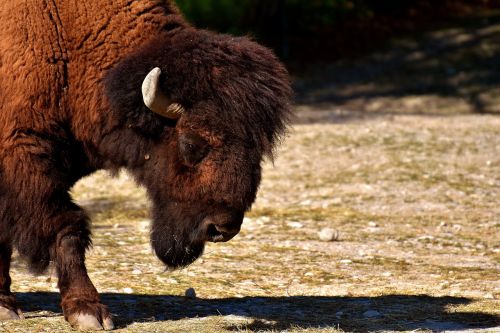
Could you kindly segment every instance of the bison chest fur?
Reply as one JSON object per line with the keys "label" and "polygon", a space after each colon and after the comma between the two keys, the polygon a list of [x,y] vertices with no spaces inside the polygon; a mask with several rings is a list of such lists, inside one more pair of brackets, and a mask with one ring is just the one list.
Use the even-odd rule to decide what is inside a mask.
{"label": "bison chest fur", "polygon": [[79,178],[99,169],[117,170],[124,167],[146,188],[153,204],[151,234],[151,244],[159,259],[172,268],[186,266],[201,256],[206,241],[228,241],[239,232],[244,214],[252,206],[260,182],[262,157],[272,155],[275,144],[284,132],[290,113],[290,87],[287,72],[271,51],[246,38],[218,34],[193,28],[183,18],[172,2],[159,0],[133,1],[7,0],[0,4],[0,154],[0,320],[18,316],[14,297],[11,293],[8,271],[12,251],[15,247],[35,272],[42,272],[52,261],[57,269],[65,317],[73,326],[84,329],[112,328],[108,309],[99,302],[98,294],[88,277],[84,263],[85,251],[90,244],[90,222],[85,212],[72,201],[68,191]]}

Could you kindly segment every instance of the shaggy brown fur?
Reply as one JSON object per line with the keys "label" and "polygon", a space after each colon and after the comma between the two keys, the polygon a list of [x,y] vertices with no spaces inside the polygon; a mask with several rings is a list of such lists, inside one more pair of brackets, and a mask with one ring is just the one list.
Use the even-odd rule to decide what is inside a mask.
{"label": "shaggy brown fur", "polygon": [[[247,39],[215,34],[190,27],[170,2],[158,0],[103,1],[99,0],[4,0],[0,7],[0,307],[17,310],[14,298],[10,291],[9,265],[12,248],[16,248],[35,272],[42,272],[51,261],[56,264],[64,314],[75,326],[79,326],[77,315],[83,313],[93,315],[103,325],[109,314],[88,277],[84,262],[85,251],[90,245],[89,221],[85,212],[71,201],[68,190],[78,179],[99,169],[117,170],[125,166],[147,189],[153,203],[152,245],[159,258],[171,267],[186,266],[202,254],[205,241],[227,241],[238,232],[245,212],[254,200],[260,180],[262,156],[271,153],[288,120],[290,89],[286,71],[270,51]],[[161,89],[187,110],[178,121],[166,119],[152,112],[143,104],[140,86],[146,74],[155,66],[162,69]]]}

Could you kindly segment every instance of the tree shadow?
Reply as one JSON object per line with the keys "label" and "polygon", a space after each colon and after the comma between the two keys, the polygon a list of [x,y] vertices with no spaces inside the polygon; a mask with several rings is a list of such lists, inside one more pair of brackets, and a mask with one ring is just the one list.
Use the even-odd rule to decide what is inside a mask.
{"label": "tree shadow", "polygon": [[416,113],[424,114],[438,112],[437,109],[446,107],[431,105],[433,101],[414,106],[419,103],[393,103],[405,97],[413,97],[414,101],[421,97],[441,98],[441,103],[451,100],[470,112],[498,114],[500,76],[496,74],[500,71],[500,14],[495,14],[485,18],[465,18],[450,22],[448,27],[420,36],[410,36],[393,42],[389,48],[355,60],[346,60],[314,70],[298,80],[295,85],[297,103],[323,107],[338,108],[361,111],[354,115],[362,116],[363,111],[390,112],[397,109],[399,114]]}
{"label": "tree shadow", "polygon": [[[348,331],[387,330],[401,331],[421,329],[435,331],[455,329],[469,329],[500,327],[500,316],[478,312],[461,312],[451,308],[469,304],[475,300],[462,297],[435,297],[424,295],[391,295],[371,297],[313,296],[228,298],[214,299],[189,299],[178,296],[146,295],[136,295],[113,293],[102,293],[101,298],[115,316],[115,323],[120,329],[134,322],[174,321],[183,319],[233,315],[250,319],[243,327],[253,330],[285,330],[293,327],[306,328],[311,327],[338,328]],[[26,312],[28,317],[43,317],[49,313],[60,314],[58,293],[30,292],[16,295],[22,309]],[[227,320],[226,329],[240,331],[241,325]]]}

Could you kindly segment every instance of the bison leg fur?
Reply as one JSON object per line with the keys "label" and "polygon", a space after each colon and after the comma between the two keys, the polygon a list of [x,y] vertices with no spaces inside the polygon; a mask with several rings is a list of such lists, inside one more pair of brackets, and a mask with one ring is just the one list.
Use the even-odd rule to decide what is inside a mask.
{"label": "bison leg fur", "polygon": [[12,253],[12,248],[8,245],[0,244],[0,321],[7,320],[13,320],[24,319],[23,315],[21,311],[17,306],[14,295],[11,293],[10,289],[11,279],[9,274],[11,257]]}
{"label": "bison leg fur", "polygon": [[58,284],[61,294],[62,299],[61,304],[65,318],[75,329],[84,330],[112,330],[114,327],[110,314],[106,306],[100,303],[99,296],[88,275],[84,262],[86,245],[82,241],[81,236],[76,233],[69,233],[61,232],[57,240],[56,249],[56,265],[59,279]]}

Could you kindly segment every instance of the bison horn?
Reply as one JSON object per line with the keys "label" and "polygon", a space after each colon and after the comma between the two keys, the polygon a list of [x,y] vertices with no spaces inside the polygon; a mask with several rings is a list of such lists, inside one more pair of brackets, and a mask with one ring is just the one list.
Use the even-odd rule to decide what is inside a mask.
{"label": "bison horn", "polygon": [[145,105],[152,111],[164,117],[172,119],[178,119],[183,114],[184,110],[183,106],[177,103],[175,103],[162,92],[159,87],[159,80],[161,73],[160,68],[156,67],[147,74],[142,84],[142,94]]}

